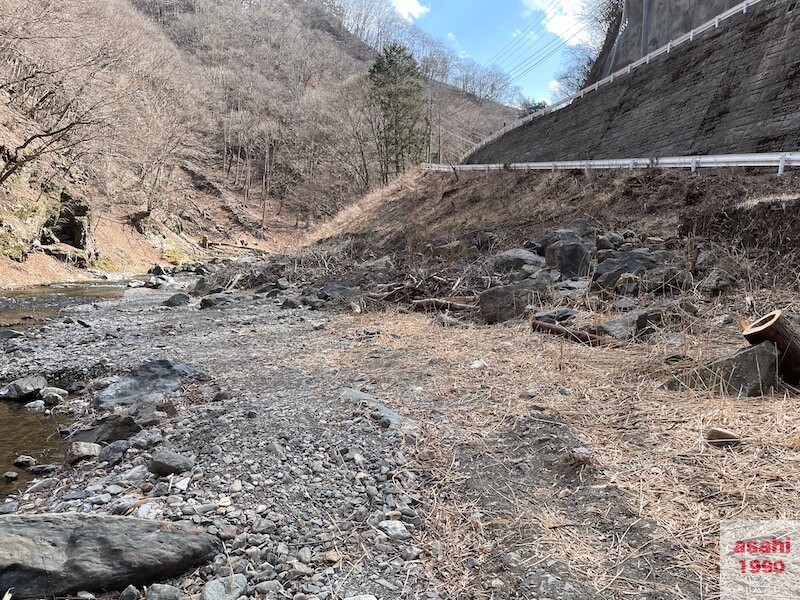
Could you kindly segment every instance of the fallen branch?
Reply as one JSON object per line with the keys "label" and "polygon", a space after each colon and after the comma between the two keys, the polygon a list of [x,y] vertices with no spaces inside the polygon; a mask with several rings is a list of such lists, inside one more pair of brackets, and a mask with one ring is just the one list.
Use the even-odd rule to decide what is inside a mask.
{"label": "fallen branch", "polygon": [[470,304],[443,299],[427,298],[429,299],[414,300],[412,303],[414,310],[421,310],[434,309],[439,310],[462,311],[472,310],[476,308],[476,304]]}
{"label": "fallen branch", "polygon": [[610,345],[610,342],[602,337],[578,330],[569,329],[560,325],[545,322],[537,320],[532,320],[531,323],[532,330],[536,332],[545,333],[562,337],[584,344],[591,346],[605,346]]}

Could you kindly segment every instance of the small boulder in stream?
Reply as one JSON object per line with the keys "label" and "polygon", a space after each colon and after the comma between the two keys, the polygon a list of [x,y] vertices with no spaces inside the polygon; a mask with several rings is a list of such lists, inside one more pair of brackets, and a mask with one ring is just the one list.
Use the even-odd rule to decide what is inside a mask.
{"label": "small boulder in stream", "polygon": [[25,401],[34,399],[38,396],[41,390],[47,387],[47,382],[43,376],[29,376],[13,381],[0,389],[0,399]]}
{"label": "small boulder in stream", "polygon": [[182,574],[196,565],[211,560],[221,549],[220,542],[214,537],[196,528],[174,523],[138,520],[133,518],[70,514],[51,514],[47,515],[13,515],[0,517],[0,590],[14,588],[14,599],[66,596],[82,590],[93,591],[119,590],[129,585],[145,585]]}

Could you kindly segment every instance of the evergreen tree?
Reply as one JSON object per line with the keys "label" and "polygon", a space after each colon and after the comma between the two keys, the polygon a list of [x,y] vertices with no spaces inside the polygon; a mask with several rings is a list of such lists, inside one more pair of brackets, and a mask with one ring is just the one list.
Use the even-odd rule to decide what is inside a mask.
{"label": "evergreen tree", "polygon": [[382,181],[386,184],[391,170],[395,175],[403,172],[407,164],[420,162],[429,134],[430,123],[426,119],[427,105],[421,79],[420,68],[410,51],[400,44],[392,43],[386,45],[369,71],[371,99],[376,111],[376,118],[373,123],[373,132],[380,160]]}

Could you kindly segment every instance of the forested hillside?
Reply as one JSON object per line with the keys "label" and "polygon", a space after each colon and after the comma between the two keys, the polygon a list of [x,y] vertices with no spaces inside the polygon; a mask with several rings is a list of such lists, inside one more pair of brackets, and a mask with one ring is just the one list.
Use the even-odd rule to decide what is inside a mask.
{"label": "forested hillside", "polygon": [[[91,263],[108,251],[94,241],[98,215],[113,215],[120,223],[132,225],[163,251],[166,240],[181,247],[203,236],[251,241],[272,236],[276,219],[293,227],[328,215],[421,160],[456,161],[471,144],[516,115],[516,110],[494,102],[492,89],[465,91],[434,79],[432,57],[420,63],[413,57],[414,107],[400,119],[389,114],[370,70],[381,52],[350,32],[341,5],[319,0],[269,0],[245,2],[230,0],[112,0],[100,4],[87,0],[43,0],[33,5],[23,0],[0,0],[0,93],[2,100],[0,183],[0,254],[22,261],[38,245],[63,258]],[[388,143],[401,124],[415,143]],[[77,255],[59,245],[64,243],[81,251]]]}

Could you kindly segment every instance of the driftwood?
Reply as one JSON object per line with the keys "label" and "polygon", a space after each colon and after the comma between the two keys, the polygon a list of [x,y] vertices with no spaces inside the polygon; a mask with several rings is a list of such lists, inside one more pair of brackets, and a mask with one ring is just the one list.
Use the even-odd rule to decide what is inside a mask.
{"label": "driftwood", "polygon": [[610,345],[609,341],[599,336],[582,331],[570,329],[559,325],[537,320],[533,320],[531,323],[532,330],[537,332],[549,334],[567,338],[567,339],[591,346],[601,346]]}
{"label": "driftwood", "polygon": [[745,328],[743,335],[751,345],[757,345],[765,341],[771,341],[779,351],[779,362],[778,367],[781,377],[787,382],[793,385],[800,384],[800,336],[793,328],[788,318],[784,316],[780,309],[759,319]]}
{"label": "driftwood", "polygon": [[[414,300],[412,303],[414,310],[423,310],[432,309],[439,310],[462,311],[472,310],[477,308],[476,304],[456,300],[429,298],[428,299]],[[466,297],[459,300],[470,300]]]}

